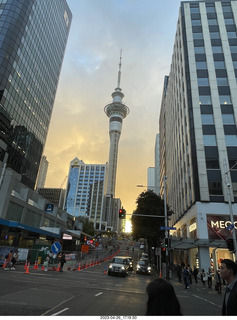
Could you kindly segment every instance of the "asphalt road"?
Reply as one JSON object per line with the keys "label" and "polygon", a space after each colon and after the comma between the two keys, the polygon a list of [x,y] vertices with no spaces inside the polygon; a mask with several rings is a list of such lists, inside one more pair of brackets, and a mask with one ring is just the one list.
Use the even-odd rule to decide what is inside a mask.
{"label": "asphalt road", "polygon": [[[25,273],[24,266],[17,266],[17,271],[6,271],[1,268],[0,273],[0,281],[1,285],[0,296],[0,315],[27,315],[48,316],[52,315],[65,316],[116,316],[120,315],[122,320],[127,318],[122,316],[142,316],[145,314],[147,297],[146,292],[146,286],[156,276],[150,276],[140,275],[130,271],[128,276],[124,278],[115,276],[109,276],[104,272],[109,263],[108,261],[99,265],[95,265],[84,270],[78,271],[66,270],[66,264],[64,272],[33,270],[33,265],[30,269],[29,275]],[[175,289],[178,298],[181,304],[183,315],[221,315],[221,308],[223,295],[219,295],[214,289],[203,289],[200,283],[196,286],[191,284],[190,289],[185,290],[183,285],[175,281],[171,281]]]}

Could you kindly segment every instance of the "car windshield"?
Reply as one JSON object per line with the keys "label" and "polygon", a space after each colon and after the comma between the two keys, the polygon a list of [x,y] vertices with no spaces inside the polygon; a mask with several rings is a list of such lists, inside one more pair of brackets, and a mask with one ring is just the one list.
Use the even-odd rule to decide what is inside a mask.
{"label": "car windshield", "polygon": [[126,264],[126,259],[118,258],[114,258],[113,261],[113,263],[124,264]]}
{"label": "car windshield", "polygon": [[141,261],[138,262],[139,265],[146,265],[146,261],[141,260]]}

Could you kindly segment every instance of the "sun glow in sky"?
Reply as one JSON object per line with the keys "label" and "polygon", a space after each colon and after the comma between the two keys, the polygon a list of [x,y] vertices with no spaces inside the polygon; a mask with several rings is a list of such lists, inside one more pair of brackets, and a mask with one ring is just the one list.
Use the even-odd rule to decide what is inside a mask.
{"label": "sun glow in sky", "polygon": [[147,185],[147,168],[154,166],[154,152],[156,136],[159,131],[159,114],[163,88],[164,76],[169,74],[179,9],[180,1],[176,0],[168,0],[164,1],[156,0],[67,0],[73,15],[72,23],[56,96],[49,132],[44,153],[50,163],[45,187],[57,188],[66,186],[65,178],[68,174],[70,162],[76,157],[89,164],[102,164],[108,162],[109,156],[109,119],[104,112],[104,106],[112,101],[111,95],[117,85],[118,67],[121,47],[123,52],[122,63],[121,88],[125,96],[123,102],[130,108],[130,113],[124,120],[119,145],[116,186],[116,198],[120,198],[125,209],[130,215],[136,208],[136,199],[143,190],[136,187],[137,184]]}
{"label": "sun glow in sky", "polygon": [[128,233],[130,233],[132,230],[132,225],[130,220],[126,220],[125,228],[125,232]]}

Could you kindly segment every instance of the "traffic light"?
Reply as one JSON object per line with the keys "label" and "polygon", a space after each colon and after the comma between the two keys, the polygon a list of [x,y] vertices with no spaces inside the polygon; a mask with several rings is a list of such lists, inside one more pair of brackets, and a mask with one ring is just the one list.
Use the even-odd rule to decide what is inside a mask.
{"label": "traffic light", "polygon": [[165,248],[169,248],[169,238],[165,238]]}
{"label": "traffic light", "polygon": [[227,238],[226,241],[227,247],[229,250],[230,251],[234,251],[234,249],[233,238]]}
{"label": "traffic light", "polygon": [[126,213],[125,209],[119,209],[119,219],[125,219],[125,213]]}

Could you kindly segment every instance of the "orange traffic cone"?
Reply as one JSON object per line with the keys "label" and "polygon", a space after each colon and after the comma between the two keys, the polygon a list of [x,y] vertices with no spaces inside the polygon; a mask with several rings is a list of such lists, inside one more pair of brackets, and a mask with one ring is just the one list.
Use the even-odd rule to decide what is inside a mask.
{"label": "orange traffic cone", "polygon": [[33,269],[36,270],[38,269],[38,263],[36,259]]}
{"label": "orange traffic cone", "polygon": [[60,270],[60,263],[58,263],[58,266],[56,270],[57,271],[59,272]]}
{"label": "orange traffic cone", "polygon": [[2,267],[4,269],[6,266],[6,260],[5,258],[4,263]]}
{"label": "orange traffic cone", "polygon": [[80,262],[77,270],[78,271],[82,270],[81,269]]}
{"label": "orange traffic cone", "polygon": [[25,272],[26,273],[28,274],[29,273],[30,261],[27,266],[27,268]]}
{"label": "orange traffic cone", "polygon": [[24,268],[26,271],[28,263],[27,260],[26,260]]}
{"label": "orange traffic cone", "polygon": [[44,265],[43,263],[41,270],[44,271]]}

